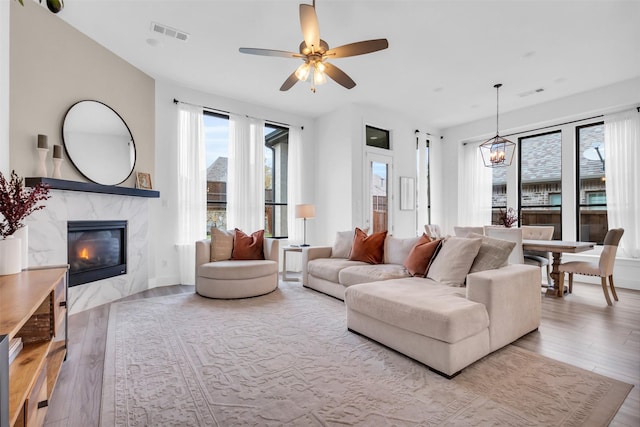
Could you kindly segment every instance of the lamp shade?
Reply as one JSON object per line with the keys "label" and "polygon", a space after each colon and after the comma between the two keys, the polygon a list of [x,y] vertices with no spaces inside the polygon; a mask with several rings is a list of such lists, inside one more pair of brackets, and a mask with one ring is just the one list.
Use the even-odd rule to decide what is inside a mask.
{"label": "lamp shade", "polygon": [[296,218],[314,218],[315,216],[315,206],[312,204],[299,204],[301,205],[296,205],[295,210],[295,214]]}

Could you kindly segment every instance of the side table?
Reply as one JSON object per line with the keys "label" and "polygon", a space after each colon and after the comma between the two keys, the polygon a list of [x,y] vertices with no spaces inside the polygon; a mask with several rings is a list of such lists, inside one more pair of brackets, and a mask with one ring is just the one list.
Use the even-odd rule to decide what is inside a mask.
{"label": "side table", "polygon": [[288,277],[287,274],[287,253],[290,252],[297,252],[301,253],[302,251],[302,247],[296,246],[285,246],[287,247],[283,247],[283,271],[282,280],[285,281],[299,281],[301,280],[295,277]]}

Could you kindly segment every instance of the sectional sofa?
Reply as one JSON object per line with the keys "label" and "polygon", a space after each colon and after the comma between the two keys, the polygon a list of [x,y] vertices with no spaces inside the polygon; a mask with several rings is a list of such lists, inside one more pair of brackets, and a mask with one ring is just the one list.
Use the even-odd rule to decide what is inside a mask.
{"label": "sectional sofa", "polygon": [[[372,339],[423,363],[433,370],[449,378],[453,377],[465,367],[494,351],[537,329],[540,323],[541,311],[540,273],[538,268],[525,265],[510,265],[466,274],[466,286],[454,286],[447,280],[443,282],[427,277],[412,277],[403,265],[418,238],[399,239],[388,235],[385,239],[383,264],[373,264],[351,260],[335,245],[331,247],[311,247],[303,249],[303,285],[345,301],[348,329]],[[456,259],[451,249],[460,242],[468,244],[463,238],[451,237],[442,242],[442,248],[436,257],[449,256],[448,260],[440,258],[440,267],[450,265],[452,269],[459,268],[459,258],[471,256],[469,251]],[[489,243],[492,239],[480,236],[470,236],[474,247],[479,246],[474,257],[493,256],[496,252]]]}

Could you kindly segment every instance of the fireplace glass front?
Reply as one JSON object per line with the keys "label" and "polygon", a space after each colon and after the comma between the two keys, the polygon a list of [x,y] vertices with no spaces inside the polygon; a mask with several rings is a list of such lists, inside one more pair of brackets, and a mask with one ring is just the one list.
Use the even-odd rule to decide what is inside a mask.
{"label": "fireplace glass front", "polygon": [[79,285],[119,275],[126,274],[126,263],[127,221],[69,221],[68,226],[68,250],[69,276],[69,286]]}

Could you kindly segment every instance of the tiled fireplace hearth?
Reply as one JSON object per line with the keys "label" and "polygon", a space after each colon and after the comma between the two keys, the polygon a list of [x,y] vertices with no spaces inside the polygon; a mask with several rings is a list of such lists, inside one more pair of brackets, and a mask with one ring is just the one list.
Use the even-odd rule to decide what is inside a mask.
{"label": "tiled fireplace hearth", "polygon": [[75,286],[69,288],[69,299],[70,315],[144,290],[148,288],[148,217],[150,198],[76,191],[54,190],[50,191],[52,197],[45,202],[45,209],[36,212],[28,218],[27,223],[29,227],[29,266],[64,265],[68,264],[68,223],[75,221],[105,221],[109,220],[126,221],[127,226],[126,237],[126,259],[127,269],[125,274]]}

